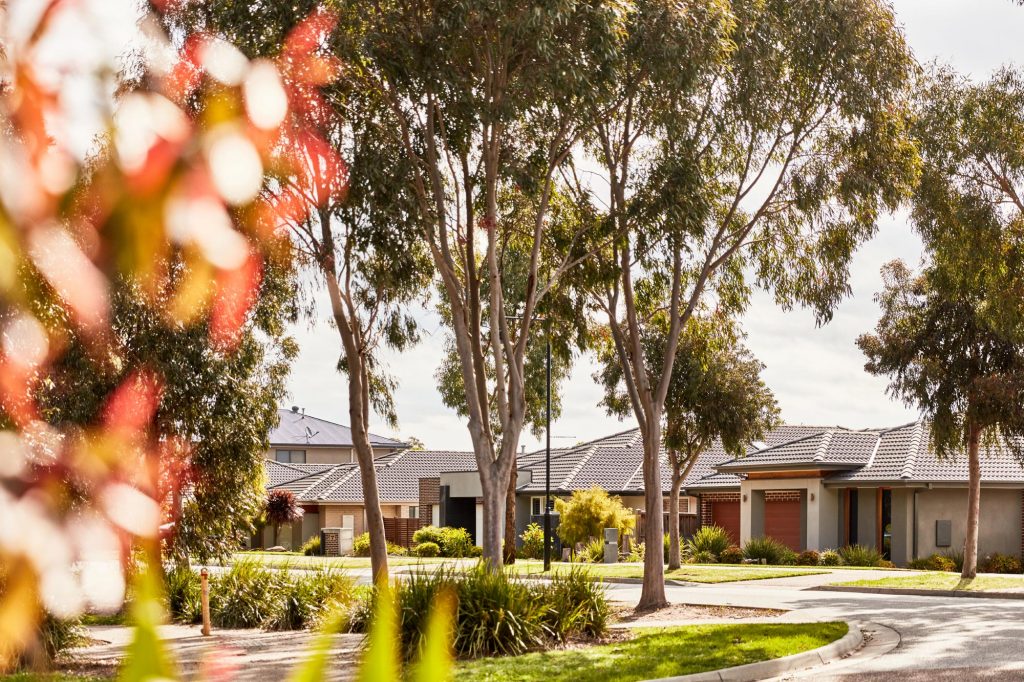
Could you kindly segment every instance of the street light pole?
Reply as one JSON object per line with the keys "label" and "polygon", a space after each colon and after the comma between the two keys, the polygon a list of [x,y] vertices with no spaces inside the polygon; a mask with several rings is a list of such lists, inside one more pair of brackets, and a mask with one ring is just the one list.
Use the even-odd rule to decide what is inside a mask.
{"label": "street light pole", "polygon": [[551,563],[550,553],[551,549],[550,487],[551,471],[551,436],[550,432],[551,424],[551,352],[550,329],[547,336],[546,351],[546,444],[544,530],[544,572],[550,571]]}

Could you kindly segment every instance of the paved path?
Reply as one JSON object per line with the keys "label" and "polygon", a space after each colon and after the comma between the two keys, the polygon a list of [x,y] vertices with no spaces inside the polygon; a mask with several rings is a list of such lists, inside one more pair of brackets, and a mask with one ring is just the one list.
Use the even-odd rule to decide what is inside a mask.
{"label": "paved path", "polygon": [[[881,625],[877,637],[898,644],[888,652],[869,649],[841,665],[825,666],[800,676],[805,679],[890,682],[893,678],[918,680],[1024,679],[1024,601],[864,594],[816,591],[810,588],[819,576],[796,577],[728,584],[670,587],[666,590],[672,603],[712,604],[789,609],[788,613],[773,619],[778,622],[801,622],[848,619]],[[609,597],[634,604],[639,598],[639,585],[609,585]],[[843,571],[828,577],[830,581],[873,577],[869,571]]]}

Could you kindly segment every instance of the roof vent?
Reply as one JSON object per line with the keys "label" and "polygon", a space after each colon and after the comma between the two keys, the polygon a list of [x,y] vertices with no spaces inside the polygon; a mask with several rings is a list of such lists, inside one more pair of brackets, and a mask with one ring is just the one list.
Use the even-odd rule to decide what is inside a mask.
{"label": "roof vent", "polygon": [[299,407],[295,405],[291,406],[291,412],[294,413],[298,413],[299,411]]}
{"label": "roof vent", "polygon": [[767,447],[767,443],[763,441],[754,441],[750,443],[754,449],[759,451],[764,449]]}

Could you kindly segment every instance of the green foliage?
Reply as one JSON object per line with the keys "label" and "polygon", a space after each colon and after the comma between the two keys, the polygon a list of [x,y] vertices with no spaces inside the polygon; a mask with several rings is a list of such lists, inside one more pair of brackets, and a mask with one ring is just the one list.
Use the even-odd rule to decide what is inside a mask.
{"label": "green foliage", "polygon": [[628,563],[641,563],[644,561],[645,553],[645,542],[635,542],[631,545],[629,554],[622,560]]}
{"label": "green foliage", "polygon": [[697,564],[709,564],[718,562],[717,556],[709,550],[704,549],[695,551],[689,554],[687,561],[688,563]]}
{"label": "green foliage", "polygon": [[618,528],[620,541],[623,535],[631,531],[635,525],[635,517],[622,503],[619,497],[610,495],[602,488],[596,486],[588,490],[575,490],[568,501],[556,499],[555,504],[560,517],[558,533],[564,543],[571,546],[595,538],[603,539],[603,528]]}
{"label": "green foliage", "polygon": [[422,543],[429,542],[442,546],[443,541],[442,537],[444,529],[431,525],[421,527],[414,532],[412,538],[414,545]]}
{"label": "green foliage", "polygon": [[269,570],[256,562],[243,561],[234,563],[228,571],[211,577],[210,598],[211,621],[216,627],[233,628],[256,628],[268,623],[277,612],[288,585],[287,570]]}
{"label": "green foliage", "polygon": [[389,542],[387,542],[386,547],[387,554],[393,556],[406,556],[409,552],[408,548],[404,547],[404,546]]}
{"label": "green foliage", "polygon": [[735,545],[731,545],[720,553],[718,558],[720,563],[729,564],[738,564],[742,563],[744,556],[743,550],[739,547]]}
{"label": "green foliage", "polygon": [[579,561],[587,563],[602,563],[604,559],[604,541],[600,538],[594,538],[584,543],[581,549],[575,553],[575,558]]}
{"label": "green foliage", "polygon": [[965,557],[963,550],[949,549],[943,552],[943,556],[954,564],[956,571],[962,571],[964,563]]}
{"label": "green foliage", "polygon": [[[573,637],[600,637],[605,633],[610,612],[604,589],[582,569],[574,569],[564,574],[556,574],[549,583],[526,581],[500,573],[492,573],[479,565],[462,576],[442,566],[432,572],[416,572],[396,585],[394,590],[398,611],[398,628],[402,654],[408,660],[422,650],[431,605],[443,594],[453,595],[457,605],[453,648],[457,656],[464,658],[498,655],[516,655],[534,649],[544,648]],[[365,631],[376,591],[363,593],[362,602],[349,617],[352,631]]]}
{"label": "green foliage", "polygon": [[821,560],[821,556],[816,550],[806,550],[799,553],[795,564],[803,566],[818,566]]}
{"label": "green foliage", "polygon": [[568,572],[557,572],[545,589],[541,589],[539,597],[546,608],[543,618],[546,631],[560,641],[579,636],[597,639],[606,633],[610,612],[610,608],[603,585],[590,576],[585,568],[573,566]]}
{"label": "green foliage", "polygon": [[787,553],[792,551],[787,547],[776,539],[769,537],[751,538],[743,547],[744,556],[749,559],[769,564],[780,564]]}
{"label": "green foliage", "polygon": [[833,567],[842,565],[842,558],[836,550],[831,549],[827,549],[820,554],[819,559],[819,565]]}
{"label": "green foliage", "polygon": [[696,531],[691,539],[686,542],[686,552],[692,555],[701,552],[706,552],[716,558],[732,544],[729,534],[724,528],[714,525],[707,525],[701,527]]}
{"label": "green foliage", "polygon": [[422,542],[416,545],[414,549],[417,556],[425,558],[436,557],[440,555],[440,548],[435,542],[431,542]]}
{"label": "green foliage", "polygon": [[915,559],[908,562],[908,568],[917,570],[938,571],[950,572],[959,570],[953,560],[940,554],[934,553],[927,557]]}
{"label": "green foliage", "polygon": [[[522,545],[519,551],[519,555],[527,559],[542,559],[544,552],[544,532],[542,527],[536,523],[530,523],[520,536],[522,541]],[[554,543],[551,537],[551,542],[552,548]]]}
{"label": "green foliage", "polygon": [[261,626],[271,630],[293,630],[316,627],[328,616],[334,613],[351,600],[353,583],[350,578],[338,572],[327,570],[320,570],[311,572],[302,572],[296,575],[289,574],[277,596],[278,600],[275,608]]}
{"label": "green foliage", "polygon": [[441,528],[441,535],[439,544],[441,551],[441,555],[445,557],[468,557],[473,556],[474,546],[472,538],[469,532],[463,528],[449,527]]}
{"label": "green foliage", "polygon": [[370,539],[368,531],[362,534],[353,538],[352,555],[356,557],[370,557]]}
{"label": "green foliage", "polygon": [[303,555],[310,556],[318,556],[322,554],[321,539],[319,534],[308,539],[302,546],[300,551]]}
{"label": "green foliage", "polygon": [[778,563],[780,565],[796,565],[798,561],[798,554],[789,547],[785,547],[783,551],[779,554]]}
{"label": "green foliage", "polygon": [[981,572],[1004,574],[1019,574],[1024,572],[1024,567],[1018,557],[999,553],[993,553],[986,557],[982,563],[981,568]]}
{"label": "green foliage", "polygon": [[187,567],[175,566],[166,572],[164,578],[169,612],[172,619],[185,623],[200,623],[202,618],[201,605],[201,578],[197,572]]}
{"label": "green foliage", "polygon": [[838,551],[844,565],[864,567],[871,567],[878,566],[882,560],[881,554],[874,548],[858,544],[841,547]]}

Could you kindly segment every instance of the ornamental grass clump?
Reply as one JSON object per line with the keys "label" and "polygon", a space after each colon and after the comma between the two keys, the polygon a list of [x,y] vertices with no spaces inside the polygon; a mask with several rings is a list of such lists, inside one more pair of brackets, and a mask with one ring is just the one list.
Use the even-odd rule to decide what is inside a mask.
{"label": "ornamental grass clump", "polygon": [[211,580],[210,599],[211,619],[214,626],[226,628],[257,628],[270,621],[278,608],[288,586],[287,569],[269,570],[255,562],[244,561],[236,563],[225,573],[213,576]]}
{"label": "ornamental grass clump", "polygon": [[787,552],[793,551],[779,541],[771,537],[761,537],[749,540],[743,547],[744,556],[748,559],[762,563],[771,564],[780,564],[785,557]]}
{"label": "ornamental grass clump", "polygon": [[882,560],[882,556],[876,549],[858,544],[841,547],[838,552],[844,564],[848,566],[863,567],[875,567],[879,566]]}
{"label": "ornamental grass clump", "polygon": [[827,549],[819,554],[819,565],[830,567],[834,567],[842,565],[842,559],[839,553],[833,549]]}
{"label": "ornamental grass clump", "polygon": [[188,624],[201,622],[201,579],[198,573],[188,567],[176,566],[165,572],[165,586],[169,612],[172,619],[176,621]]}
{"label": "ornamental grass clump", "polygon": [[320,570],[297,575],[287,575],[281,586],[278,600],[266,621],[261,624],[264,628],[272,630],[295,630],[315,627],[320,624],[325,617],[351,600],[353,589],[353,581],[343,574],[336,571],[326,570]]}
{"label": "ornamental grass clump", "polygon": [[595,638],[603,635],[607,630],[610,609],[603,584],[594,580],[583,567],[573,567],[566,573],[556,574],[547,586],[542,587],[541,599],[545,607],[543,619],[547,632],[561,641],[580,636]]}
{"label": "ornamental grass clump", "polygon": [[721,527],[714,524],[700,527],[685,544],[685,553],[691,556],[701,552],[709,553],[717,560],[720,554],[727,550],[731,546],[731,541],[727,531]]}

